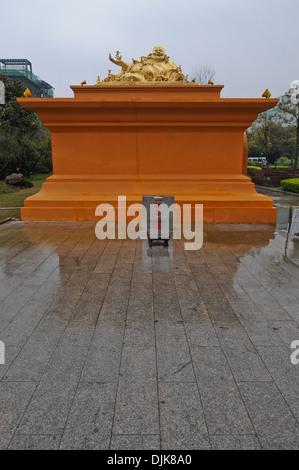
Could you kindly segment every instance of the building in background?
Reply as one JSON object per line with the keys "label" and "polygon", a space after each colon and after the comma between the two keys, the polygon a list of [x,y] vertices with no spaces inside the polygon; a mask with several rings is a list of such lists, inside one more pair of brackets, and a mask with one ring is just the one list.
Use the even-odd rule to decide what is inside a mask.
{"label": "building in background", "polygon": [[54,88],[48,83],[41,79],[32,72],[32,63],[27,59],[0,59],[0,73],[4,74],[13,80],[18,79],[23,83],[25,87],[29,89],[33,97],[43,97],[48,98],[54,96]]}

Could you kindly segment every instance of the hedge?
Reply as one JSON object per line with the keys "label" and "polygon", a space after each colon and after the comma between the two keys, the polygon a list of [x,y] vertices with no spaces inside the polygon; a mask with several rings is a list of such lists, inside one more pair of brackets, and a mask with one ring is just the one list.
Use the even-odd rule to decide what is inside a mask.
{"label": "hedge", "polygon": [[296,178],[292,179],[282,180],[280,183],[283,190],[299,193],[299,178]]}
{"label": "hedge", "polygon": [[247,165],[247,169],[261,170],[262,168],[261,167],[253,166],[249,165],[248,167]]}

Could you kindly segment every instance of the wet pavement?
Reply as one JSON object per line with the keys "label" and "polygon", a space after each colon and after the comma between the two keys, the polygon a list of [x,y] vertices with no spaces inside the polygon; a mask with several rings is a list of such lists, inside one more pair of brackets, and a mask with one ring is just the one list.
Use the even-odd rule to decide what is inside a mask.
{"label": "wet pavement", "polygon": [[11,222],[0,226],[0,339],[5,345],[5,364],[0,366],[0,449],[27,449],[299,449],[299,366],[291,363],[291,343],[299,338],[299,230],[297,224],[298,199],[271,195],[279,206],[278,225],[204,224],[204,246],[198,251],[185,251],[181,240],[172,241],[168,249],[158,246],[149,249],[146,241],[99,241],[94,234],[94,222],[51,222],[47,223]]}

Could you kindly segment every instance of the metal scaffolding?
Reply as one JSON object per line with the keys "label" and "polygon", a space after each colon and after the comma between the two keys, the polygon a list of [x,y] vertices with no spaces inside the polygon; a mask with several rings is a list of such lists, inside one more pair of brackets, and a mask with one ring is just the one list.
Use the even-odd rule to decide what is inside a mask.
{"label": "metal scaffolding", "polygon": [[54,88],[48,83],[41,79],[32,72],[32,63],[27,59],[0,59],[0,73],[4,74],[13,80],[17,79],[21,80],[24,85],[29,88],[31,92],[34,97],[54,97]]}

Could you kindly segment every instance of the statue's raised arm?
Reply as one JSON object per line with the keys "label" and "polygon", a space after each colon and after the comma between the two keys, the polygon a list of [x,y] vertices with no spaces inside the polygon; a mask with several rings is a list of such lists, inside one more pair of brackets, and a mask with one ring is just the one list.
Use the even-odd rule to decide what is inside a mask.
{"label": "statue's raised arm", "polygon": [[122,60],[122,56],[120,55],[119,51],[116,51],[116,55],[115,60],[111,55],[111,53],[109,53],[109,60],[113,63],[119,66],[121,66],[124,71],[128,70],[129,66],[131,66],[131,64],[127,63]]}

